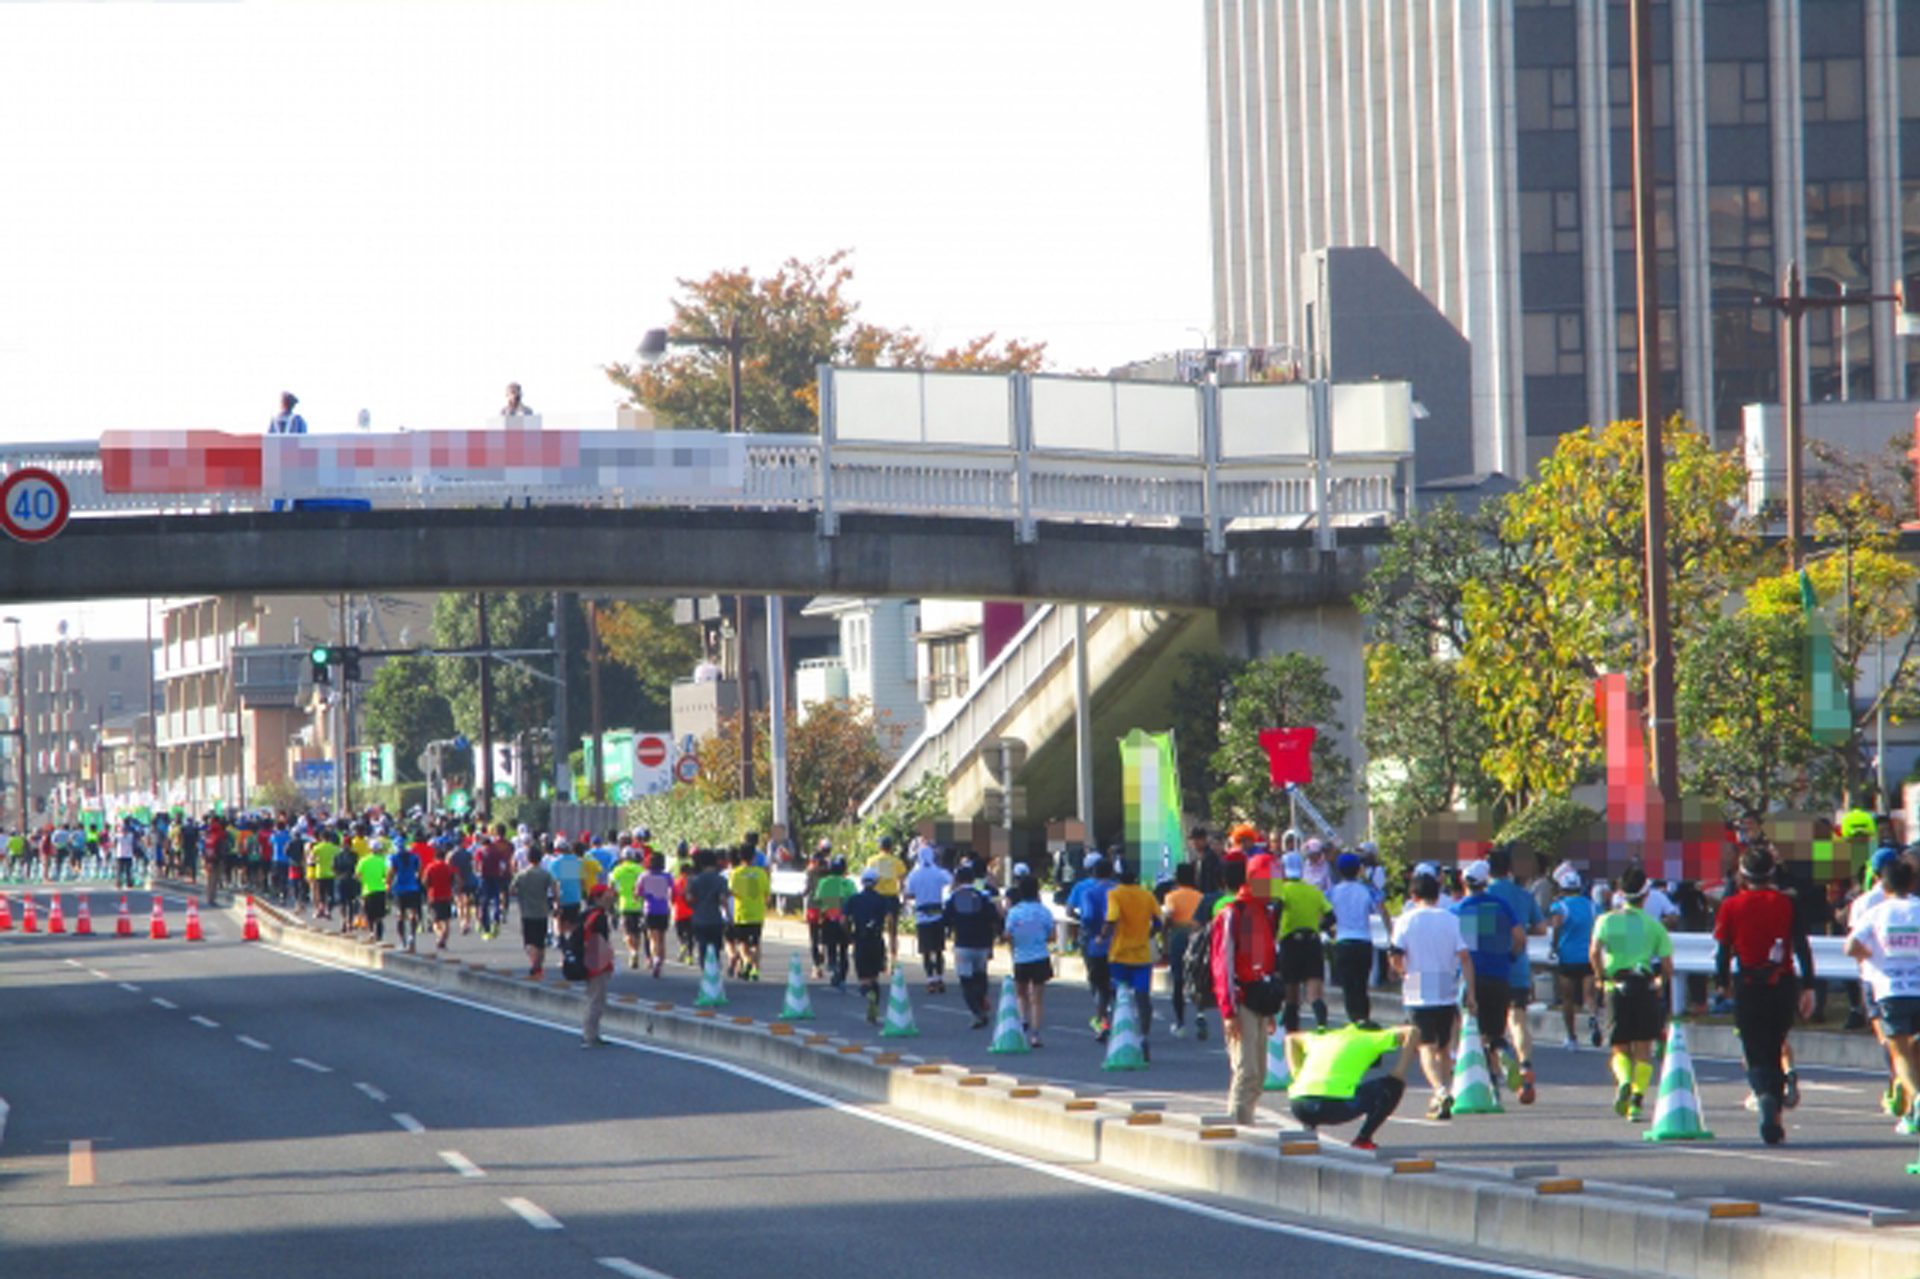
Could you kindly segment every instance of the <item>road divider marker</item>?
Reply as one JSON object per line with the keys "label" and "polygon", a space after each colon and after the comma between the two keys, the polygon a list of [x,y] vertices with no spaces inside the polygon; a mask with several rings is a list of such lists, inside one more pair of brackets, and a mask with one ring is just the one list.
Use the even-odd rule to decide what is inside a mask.
{"label": "road divider marker", "polygon": [[354,1086],[356,1090],[360,1091],[374,1101],[383,1103],[389,1100],[388,1095],[368,1082],[356,1082]]}
{"label": "road divider marker", "polygon": [[95,1171],[92,1141],[83,1139],[70,1141],[69,1158],[69,1187],[90,1187],[95,1185]]}
{"label": "road divider marker", "polygon": [[137,984],[122,982],[118,984],[119,988],[129,993],[140,993],[141,989]]}
{"label": "road divider marker", "polygon": [[270,1051],[271,1045],[245,1035],[236,1035],[236,1041],[243,1045],[258,1051]]}
{"label": "road divider marker", "polygon": [[503,1203],[536,1230],[557,1231],[564,1229],[562,1223],[526,1198],[503,1198]]}
{"label": "road divider marker", "polygon": [[171,1010],[177,1010],[178,1005],[172,1001],[158,996],[150,998],[152,1003],[164,1009]]}
{"label": "road divider marker", "polygon": [[615,1257],[605,1257],[596,1259],[598,1264],[630,1279],[672,1279],[663,1273],[638,1264],[627,1259]]}
{"label": "road divider marker", "polygon": [[208,1029],[219,1028],[220,1023],[203,1015],[196,1014],[189,1019],[194,1023]]}
{"label": "road divider marker", "polygon": [[303,1057],[296,1057],[292,1059],[292,1064],[317,1073],[332,1073],[333,1068]]}
{"label": "road divider marker", "polygon": [[416,1118],[409,1113],[401,1112],[394,1112],[391,1117],[402,1129],[413,1134],[423,1134],[426,1130],[425,1126]]}
{"label": "road divider marker", "polygon": [[461,1153],[456,1151],[441,1151],[438,1156],[462,1176],[468,1178],[477,1178],[486,1176],[486,1172]]}

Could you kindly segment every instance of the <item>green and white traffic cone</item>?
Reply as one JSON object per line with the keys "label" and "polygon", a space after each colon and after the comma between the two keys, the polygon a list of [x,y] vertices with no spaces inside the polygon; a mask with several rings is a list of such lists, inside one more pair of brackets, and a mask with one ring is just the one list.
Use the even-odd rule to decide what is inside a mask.
{"label": "green and white traffic cone", "polygon": [[815,1015],[812,1009],[807,985],[804,978],[801,958],[797,953],[791,956],[789,974],[783,1005],[778,1018],[783,1021],[813,1020]]}
{"label": "green and white traffic cone", "polygon": [[904,971],[896,966],[893,971],[883,1025],[880,1033],[882,1037],[917,1037],[920,1033],[916,1025],[907,992]]}
{"label": "green and white traffic cone", "polygon": [[1268,1037],[1266,1054],[1267,1058],[1267,1071],[1263,1091],[1286,1091],[1293,1079],[1287,1058],[1285,1033],[1277,1033]]}
{"label": "green and white traffic cone", "polygon": [[1026,1054],[1031,1052],[1031,1046],[1021,1021],[1013,976],[1006,976],[1003,981],[997,1012],[993,1038],[988,1051],[997,1054]]}
{"label": "green and white traffic cone", "polygon": [[1112,1027],[1102,1070],[1112,1071],[1149,1069],[1144,1049],[1132,990],[1123,987],[1118,992]]}
{"label": "green and white traffic cone", "polygon": [[1677,1021],[1670,1023],[1653,1124],[1643,1135],[1643,1140],[1657,1142],[1713,1139],[1713,1133],[1706,1128],[1697,1085],[1683,1028]]}
{"label": "green and white traffic cone", "polygon": [[693,1005],[697,1008],[719,1008],[728,1004],[716,950],[708,950],[704,963],[699,990]]}
{"label": "green and white traffic cone", "polygon": [[1470,1017],[1465,1023],[1456,1057],[1451,1091],[1453,1099],[1452,1114],[1492,1114],[1505,1112],[1488,1072],[1486,1053],[1476,1024]]}

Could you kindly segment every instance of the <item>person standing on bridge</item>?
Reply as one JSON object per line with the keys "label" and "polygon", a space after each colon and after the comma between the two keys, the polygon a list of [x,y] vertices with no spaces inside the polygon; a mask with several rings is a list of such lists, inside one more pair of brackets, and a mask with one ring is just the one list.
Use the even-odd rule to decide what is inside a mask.
{"label": "person standing on bridge", "polygon": [[1758,1101],[1761,1140],[1772,1146],[1786,1139],[1781,1113],[1797,1101],[1797,1081],[1782,1068],[1783,1053],[1796,1013],[1803,1019],[1812,1013],[1814,969],[1810,943],[1797,924],[1794,902],[1775,886],[1776,865],[1771,854],[1756,847],[1742,856],[1739,869],[1741,891],[1722,901],[1715,924],[1717,982],[1722,995],[1729,991],[1733,959],[1739,961],[1739,982],[1733,989],[1736,1022],[1752,1090]]}
{"label": "person standing on bridge", "polygon": [[305,435],[308,431],[307,423],[294,411],[299,399],[290,391],[283,392],[280,398],[280,412],[269,421],[268,433],[276,435]]}
{"label": "person standing on bridge", "polygon": [[522,388],[518,382],[510,382],[505,389],[506,401],[499,415],[505,418],[536,416],[535,412],[522,400]]}

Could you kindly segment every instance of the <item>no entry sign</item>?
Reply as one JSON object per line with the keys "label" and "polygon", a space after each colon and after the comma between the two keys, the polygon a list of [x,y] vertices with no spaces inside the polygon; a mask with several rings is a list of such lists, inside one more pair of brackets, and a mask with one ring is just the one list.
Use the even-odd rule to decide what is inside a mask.
{"label": "no entry sign", "polygon": [[666,764],[669,754],[669,743],[665,738],[657,736],[644,736],[637,739],[635,746],[637,760],[643,767],[656,768]]}
{"label": "no entry sign", "polygon": [[25,467],[10,473],[0,484],[0,528],[16,540],[27,542],[44,542],[56,536],[66,525],[71,509],[70,495],[63,481],[52,472],[40,467]]}

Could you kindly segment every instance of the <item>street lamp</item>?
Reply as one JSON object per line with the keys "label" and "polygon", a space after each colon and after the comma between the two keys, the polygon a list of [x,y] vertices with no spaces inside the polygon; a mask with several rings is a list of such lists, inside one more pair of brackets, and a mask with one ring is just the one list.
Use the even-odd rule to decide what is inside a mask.
{"label": "street lamp", "polygon": [[16,780],[20,813],[20,829],[23,834],[28,830],[30,822],[30,803],[28,785],[28,736],[26,706],[26,687],[22,620],[15,616],[0,617],[0,622],[14,627],[14,734],[16,741]]}
{"label": "street lamp", "polygon": [[[658,364],[671,346],[692,346],[726,351],[728,362],[730,399],[729,428],[734,435],[743,432],[741,368],[744,343],[737,315],[729,319],[725,335],[711,336],[671,334],[663,327],[646,331],[636,352],[647,365]],[[737,640],[736,684],[739,715],[739,785],[742,799],[754,796],[752,725],[747,695],[747,596],[736,593],[734,603]],[[774,824],[785,824],[784,749],[785,712],[781,692],[783,667],[779,654],[774,654],[770,713],[772,770],[775,780]],[[778,596],[768,596],[770,649],[776,633],[775,612],[780,606]]]}

